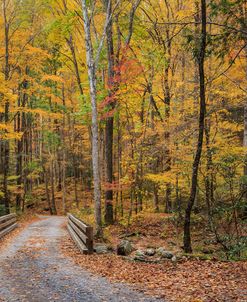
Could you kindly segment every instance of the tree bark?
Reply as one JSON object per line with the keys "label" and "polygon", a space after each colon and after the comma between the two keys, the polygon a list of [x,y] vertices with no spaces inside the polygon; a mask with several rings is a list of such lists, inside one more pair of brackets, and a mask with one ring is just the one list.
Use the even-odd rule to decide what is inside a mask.
{"label": "tree bark", "polygon": [[91,38],[90,19],[89,21],[88,11],[87,7],[86,0],[81,0],[84,22],[85,39],[86,47],[86,55],[88,72],[88,76],[90,88],[90,92],[92,111],[92,163],[93,167],[94,189],[95,216],[96,226],[96,236],[101,236],[102,230],[101,205],[100,177],[99,162],[99,151],[98,128],[98,120],[97,99],[96,76],[96,67],[95,65],[93,47]]}
{"label": "tree bark", "polygon": [[[16,164],[16,168],[17,182],[18,189],[19,189],[22,183],[22,155],[23,143],[21,138],[19,141],[18,139],[16,143],[17,145]],[[17,193],[16,198],[16,209],[18,212],[21,208],[21,193]],[[19,132],[21,131],[21,116],[20,112],[18,112],[17,117],[17,127],[16,131]],[[18,101],[18,106],[20,106],[20,100],[21,96],[19,96]],[[20,93],[21,95],[21,92]]]}
{"label": "tree bark", "polygon": [[52,158],[51,163],[50,170],[51,186],[51,205],[52,213],[53,215],[57,215],[56,205],[55,200],[55,193],[54,176],[54,162]]}
{"label": "tree bark", "polygon": [[[5,138],[4,145],[4,150],[3,154],[4,158],[3,163],[4,168],[3,181],[4,204],[5,208],[5,212],[7,215],[10,211],[9,207],[10,199],[8,188],[9,163],[9,153],[10,155],[9,147],[9,143],[8,138]],[[4,28],[5,50],[5,69],[4,74],[6,83],[9,79],[9,74],[10,70],[9,61],[9,24],[7,18],[7,5],[6,0],[4,0],[3,3],[3,8]],[[9,101],[7,100],[5,101],[4,116],[4,121],[6,125],[9,123]],[[7,131],[6,129],[6,133],[7,135]]]}
{"label": "tree bark", "polygon": [[[113,192],[112,188],[113,178],[113,138],[114,122],[114,118],[115,117],[111,116],[106,119],[105,136],[105,158],[106,174],[106,178],[107,186],[110,187],[106,189],[105,196],[105,222],[107,225],[112,224],[114,219],[113,216]],[[108,106],[109,110],[114,109],[116,102],[114,98],[114,74],[115,76],[114,68],[115,64],[114,57],[113,34],[112,33],[112,19],[107,26],[106,35],[107,50],[108,72],[108,96],[110,100],[110,104]],[[108,15],[106,18],[109,19],[112,13],[112,0],[104,0],[105,9]]]}
{"label": "tree bark", "polygon": [[[244,107],[244,129],[243,144],[245,157],[244,168],[244,188],[243,188],[245,193],[244,196],[245,200],[247,200],[247,97],[245,98]],[[245,49],[245,53],[246,71],[246,80],[247,78],[247,38],[245,41],[246,44]],[[247,217],[247,204],[244,208],[244,216]]]}
{"label": "tree bark", "polygon": [[207,32],[206,25],[206,0],[201,0],[201,36],[200,47],[198,57],[198,64],[200,83],[200,103],[199,126],[198,139],[197,144],[197,148],[193,164],[192,173],[191,191],[187,206],[185,213],[184,230],[184,249],[186,253],[192,253],[191,234],[190,226],[191,224],[191,214],[192,210],[195,200],[197,189],[198,175],[199,165],[200,163],[203,144],[204,132],[205,120],[206,102],[205,83],[204,64],[205,60],[206,42],[206,36]]}

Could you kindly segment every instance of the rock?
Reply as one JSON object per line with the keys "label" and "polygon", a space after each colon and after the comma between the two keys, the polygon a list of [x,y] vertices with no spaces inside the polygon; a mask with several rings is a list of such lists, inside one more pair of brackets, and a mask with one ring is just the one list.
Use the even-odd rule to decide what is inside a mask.
{"label": "rock", "polygon": [[208,248],[204,248],[203,250],[202,248],[202,253],[205,254],[213,254],[214,251],[212,249]]}
{"label": "rock", "polygon": [[155,249],[151,248],[150,248],[146,250],[145,253],[147,256],[154,256],[156,252]]}
{"label": "rock", "polygon": [[106,254],[110,251],[108,251],[108,247],[105,245],[101,244],[99,245],[95,245],[94,249],[97,254]]}
{"label": "rock", "polygon": [[177,257],[174,255],[171,259],[172,262],[177,262]]}
{"label": "rock", "polygon": [[137,250],[133,259],[136,261],[140,261],[144,262],[146,261],[146,257],[145,252],[141,250]]}
{"label": "rock", "polygon": [[157,253],[161,258],[172,259],[174,255],[172,252],[168,251],[167,252],[164,248],[160,247],[162,248],[158,248],[156,252],[157,252]]}
{"label": "rock", "polygon": [[133,248],[131,242],[127,240],[122,240],[117,247],[117,254],[119,255],[126,256],[130,254],[133,250]]}
{"label": "rock", "polygon": [[145,257],[145,252],[141,250],[137,250],[135,253],[136,256],[141,256]]}

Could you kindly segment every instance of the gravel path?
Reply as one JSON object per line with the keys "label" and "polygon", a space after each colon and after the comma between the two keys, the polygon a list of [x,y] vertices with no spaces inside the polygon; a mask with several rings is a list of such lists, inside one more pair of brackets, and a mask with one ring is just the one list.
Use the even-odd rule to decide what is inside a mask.
{"label": "gravel path", "polygon": [[130,301],[136,302],[140,301],[147,302],[161,301],[146,296],[129,288],[129,287],[123,284],[112,284],[107,279],[95,276],[83,270],[61,254],[59,246],[64,237],[67,236],[66,230],[62,227],[65,221],[65,217],[44,217],[40,221],[32,223],[22,232],[16,237],[13,243],[0,253],[0,301],[10,302],[14,301],[29,302],[45,302],[50,301],[83,302]]}

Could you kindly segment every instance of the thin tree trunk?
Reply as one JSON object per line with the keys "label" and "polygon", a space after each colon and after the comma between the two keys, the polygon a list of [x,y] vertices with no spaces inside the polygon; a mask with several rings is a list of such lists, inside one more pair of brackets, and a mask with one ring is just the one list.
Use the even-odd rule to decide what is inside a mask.
{"label": "thin tree trunk", "polygon": [[[244,107],[244,131],[243,144],[245,156],[244,171],[244,189],[245,193],[244,196],[247,201],[247,97],[245,98]],[[246,45],[245,48],[245,53],[246,71],[246,80],[247,78],[247,47]],[[244,216],[247,217],[247,204],[244,208]],[[247,46],[247,43],[247,38],[245,42]]]}
{"label": "thin tree trunk", "polygon": [[[9,148],[9,141],[7,137],[4,142],[4,147],[3,158],[4,156],[3,164],[4,168],[3,179],[3,188],[4,200],[5,212],[7,215],[10,211],[9,207],[10,199],[8,188],[9,163],[9,157],[10,153]],[[4,74],[6,83],[9,79],[10,66],[9,65],[9,24],[7,18],[7,5],[6,0],[4,0],[3,3],[3,13],[4,23],[5,55],[5,67]],[[7,100],[5,101],[4,114],[4,121],[6,125],[9,123],[9,101]],[[6,133],[7,135],[7,131],[6,129]]]}
{"label": "thin tree trunk", "polygon": [[191,224],[191,214],[192,210],[195,200],[197,189],[198,175],[199,165],[200,163],[203,144],[204,130],[204,126],[206,106],[205,79],[204,68],[206,45],[206,36],[207,32],[206,27],[206,0],[201,0],[201,35],[200,48],[198,58],[198,62],[200,82],[200,106],[199,125],[199,129],[197,147],[196,154],[194,159],[192,171],[192,175],[191,190],[189,199],[185,214],[184,229],[184,249],[186,253],[192,253],[191,234],[190,226]]}
{"label": "thin tree trunk", "polygon": [[[108,225],[113,223],[113,192],[112,188],[113,176],[113,137],[114,119],[113,115],[106,119],[105,136],[105,154],[106,176],[106,180],[108,188],[105,193],[105,223]],[[114,74],[115,76],[114,67],[115,63],[114,58],[113,34],[112,31],[112,19],[107,26],[106,35],[107,50],[108,72],[108,83],[107,83],[109,91],[108,94],[109,100],[110,98],[109,110],[114,110],[116,102],[114,99]],[[106,19],[109,19],[112,12],[112,0],[103,0],[105,7],[106,13],[109,14]]]}
{"label": "thin tree trunk", "polygon": [[[169,73],[171,66],[171,56],[172,44],[172,40],[170,32],[170,28],[169,25],[166,29],[166,34],[167,46],[164,46],[165,55],[167,56],[167,60],[165,63],[166,65],[164,69],[164,93],[165,113],[166,123],[165,128],[166,126],[165,135],[165,144],[166,142],[165,151],[165,172],[169,172],[171,169],[171,154],[170,147],[171,143],[170,132],[170,116],[171,98],[171,94],[169,82]],[[172,187],[170,182],[169,181],[166,185],[165,208],[165,212],[169,214],[172,210],[172,203],[171,199]],[[167,10],[167,19],[170,20],[170,7],[167,0],[165,0],[165,2]]]}
{"label": "thin tree trunk", "polygon": [[52,213],[53,215],[57,215],[56,205],[55,200],[55,193],[54,176],[54,162],[52,158],[51,163],[50,171],[51,183],[51,203]]}
{"label": "thin tree trunk", "polygon": [[209,117],[206,121],[205,119],[205,129],[206,149],[206,157],[207,161],[206,166],[205,188],[205,192],[206,202],[208,214],[208,219],[209,225],[211,225],[212,213],[211,214],[212,201],[211,196],[212,198],[212,187],[211,189],[212,183],[212,154],[210,146],[210,122]]}
{"label": "thin tree trunk", "polygon": [[157,212],[158,214],[159,210],[159,201],[158,186],[155,184],[153,184],[154,201],[155,212]]}
{"label": "thin tree trunk", "polygon": [[66,156],[65,149],[63,150],[63,154],[62,171],[62,203],[63,213],[66,214]]}
{"label": "thin tree trunk", "polygon": [[[22,183],[22,143],[22,139],[18,139],[16,143],[17,145],[16,164],[16,174],[18,178],[17,179],[17,184],[19,190]],[[16,209],[18,212],[21,208],[21,193],[18,192],[16,196]],[[18,112],[17,117],[17,127],[16,131],[19,132],[21,131],[21,116],[20,112]],[[22,96],[19,96],[18,101],[18,106],[20,106],[20,97]]]}
{"label": "thin tree trunk", "polygon": [[[66,148],[64,147],[62,151],[62,203],[63,213],[66,214],[66,199],[67,201],[66,194]],[[63,114],[63,122],[61,134],[63,144],[65,145],[65,128],[66,124],[65,111]],[[63,84],[62,88],[62,92],[63,104],[64,108],[66,106],[65,101],[65,89]]]}
{"label": "thin tree trunk", "polygon": [[49,209],[51,215],[53,215],[53,212],[51,204],[50,196],[49,187],[48,182],[49,184],[47,172],[46,171],[44,165],[42,165],[44,177],[45,186],[46,196],[47,201]]}
{"label": "thin tree trunk", "polygon": [[75,200],[77,208],[79,208],[78,192],[77,183],[77,165],[74,153],[72,156],[73,158],[73,162],[74,178],[74,186]]}

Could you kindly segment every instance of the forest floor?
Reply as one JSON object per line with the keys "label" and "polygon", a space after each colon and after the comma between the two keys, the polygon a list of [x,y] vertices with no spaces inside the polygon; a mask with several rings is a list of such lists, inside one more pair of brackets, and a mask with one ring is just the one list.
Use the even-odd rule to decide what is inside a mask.
{"label": "forest floor", "polygon": [[[130,261],[129,257],[116,256],[116,246],[123,238],[131,241],[135,250],[144,250],[148,248],[157,248],[162,247],[176,255],[183,254],[182,245],[182,225],[172,214],[154,213],[146,208],[145,212],[133,216],[131,220],[118,218],[118,223],[108,227],[104,228],[104,239],[102,243],[109,246],[111,250],[110,254],[86,256],[79,253],[67,235],[61,245],[62,253],[78,266],[85,270],[101,277],[106,277],[110,282],[127,284],[152,297],[158,297],[166,301],[183,302],[247,302],[247,262],[241,261],[223,261],[225,257],[222,247],[214,243],[213,235],[209,233],[204,220],[198,215],[193,216],[192,232],[194,253],[193,257],[186,257],[177,262],[165,261],[161,263],[146,263]],[[77,210],[75,205],[71,204],[71,212],[93,226],[94,215],[90,205],[80,206],[81,210]],[[41,210],[46,208],[45,203],[39,205]]]}
{"label": "forest floor", "polygon": [[80,267],[70,258],[63,254],[60,247],[65,242],[69,242],[68,235],[64,227],[65,222],[65,218],[57,216],[48,218],[48,216],[27,225],[22,231],[17,231],[5,239],[1,241],[0,258],[0,301],[9,302],[37,302],[58,301],[71,302],[75,301],[86,302],[121,301],[141,301],[146,302],[158,301],[158,299],[144,294],[133,289],[125,284],[115,283],[109,282],[106,278],[95,275]]}
{"label": "forest floor", "polygon": [[74,247],[73,242],[69,239],[65,244],[64,253],[69,256],[80,266],[96,274],[106,277],[113,282],[121,282],[131,284],[141,291],[151,296],[155,296],[170,302],[247,302],[247,263],[241,262],[228,262],[193,260],[187,260],[175,265],[168,261],[162,264],[154,264],[128,261],[122,257],[113,254],[99,255],[89,255],[91,256],[81,255]]}
{"label": "forest floor", "polygon": [[113,252],[103,255],[92,255],[88,256],[80,254],[69,237],[65,227],[65,218],[60,216],[51,217],[37,216],[24,217],[20,223],[20,227],[0,241],[0,284],[5,286],[0,286],[0,301],[8,302],[79,301],[102,301],[142,301],[193,302],[247,302],[247,263],[243,261],[225,262],[212,258],[201,259],[197,257],[190,259],[186,258],[176,262],[166,261],[162,263],[145,263],[132,261],[127,257],[117,256],[114,248],[124,235],[128,237],[137,249],[162,246],[175,252],[179,252],[179,238],[175,236],[177,230],[168,224],[169,215],[161,214],[149,215],[147,220],[145,215],[141,215],[127,228],[118,224],[105,229],[105,242],[113,248]]}
{"label": "forest floor", "polygon": [[[133,285],[140,290],[152,296],[160,297],[166,301],[183,302],[247,302],[247,262],[241,261],[222,261],[220,257],[220,247],[209,242],[213,238],[208,238],[202,228],[198,224],[193,232],[193,245],[196,253],[192,257],[186,256],[182,256],[179,261],[173,262],[170,259],[161,263],[149,263],[133,261],[133,257],[137,250],[144,250],[148,248],[156,249],[162,247],[178,256],[182,253],[181,242],[182,231],[174,222],[171,214],[143,213],[135,217],[129,226],[118,224],[105,228],[105,238],[104,242],[112,251],[107,254],[86,256],[81,254],[75,249],[72,241],[68,238],[63,244],[63,250],[65,255],[69,256],[80,266],[94,273],[105,277],[114,282],[121,282]],[[116,255],[116,245],[124,238],[131,241],[135,249],[130,257],[124,257]]]}

